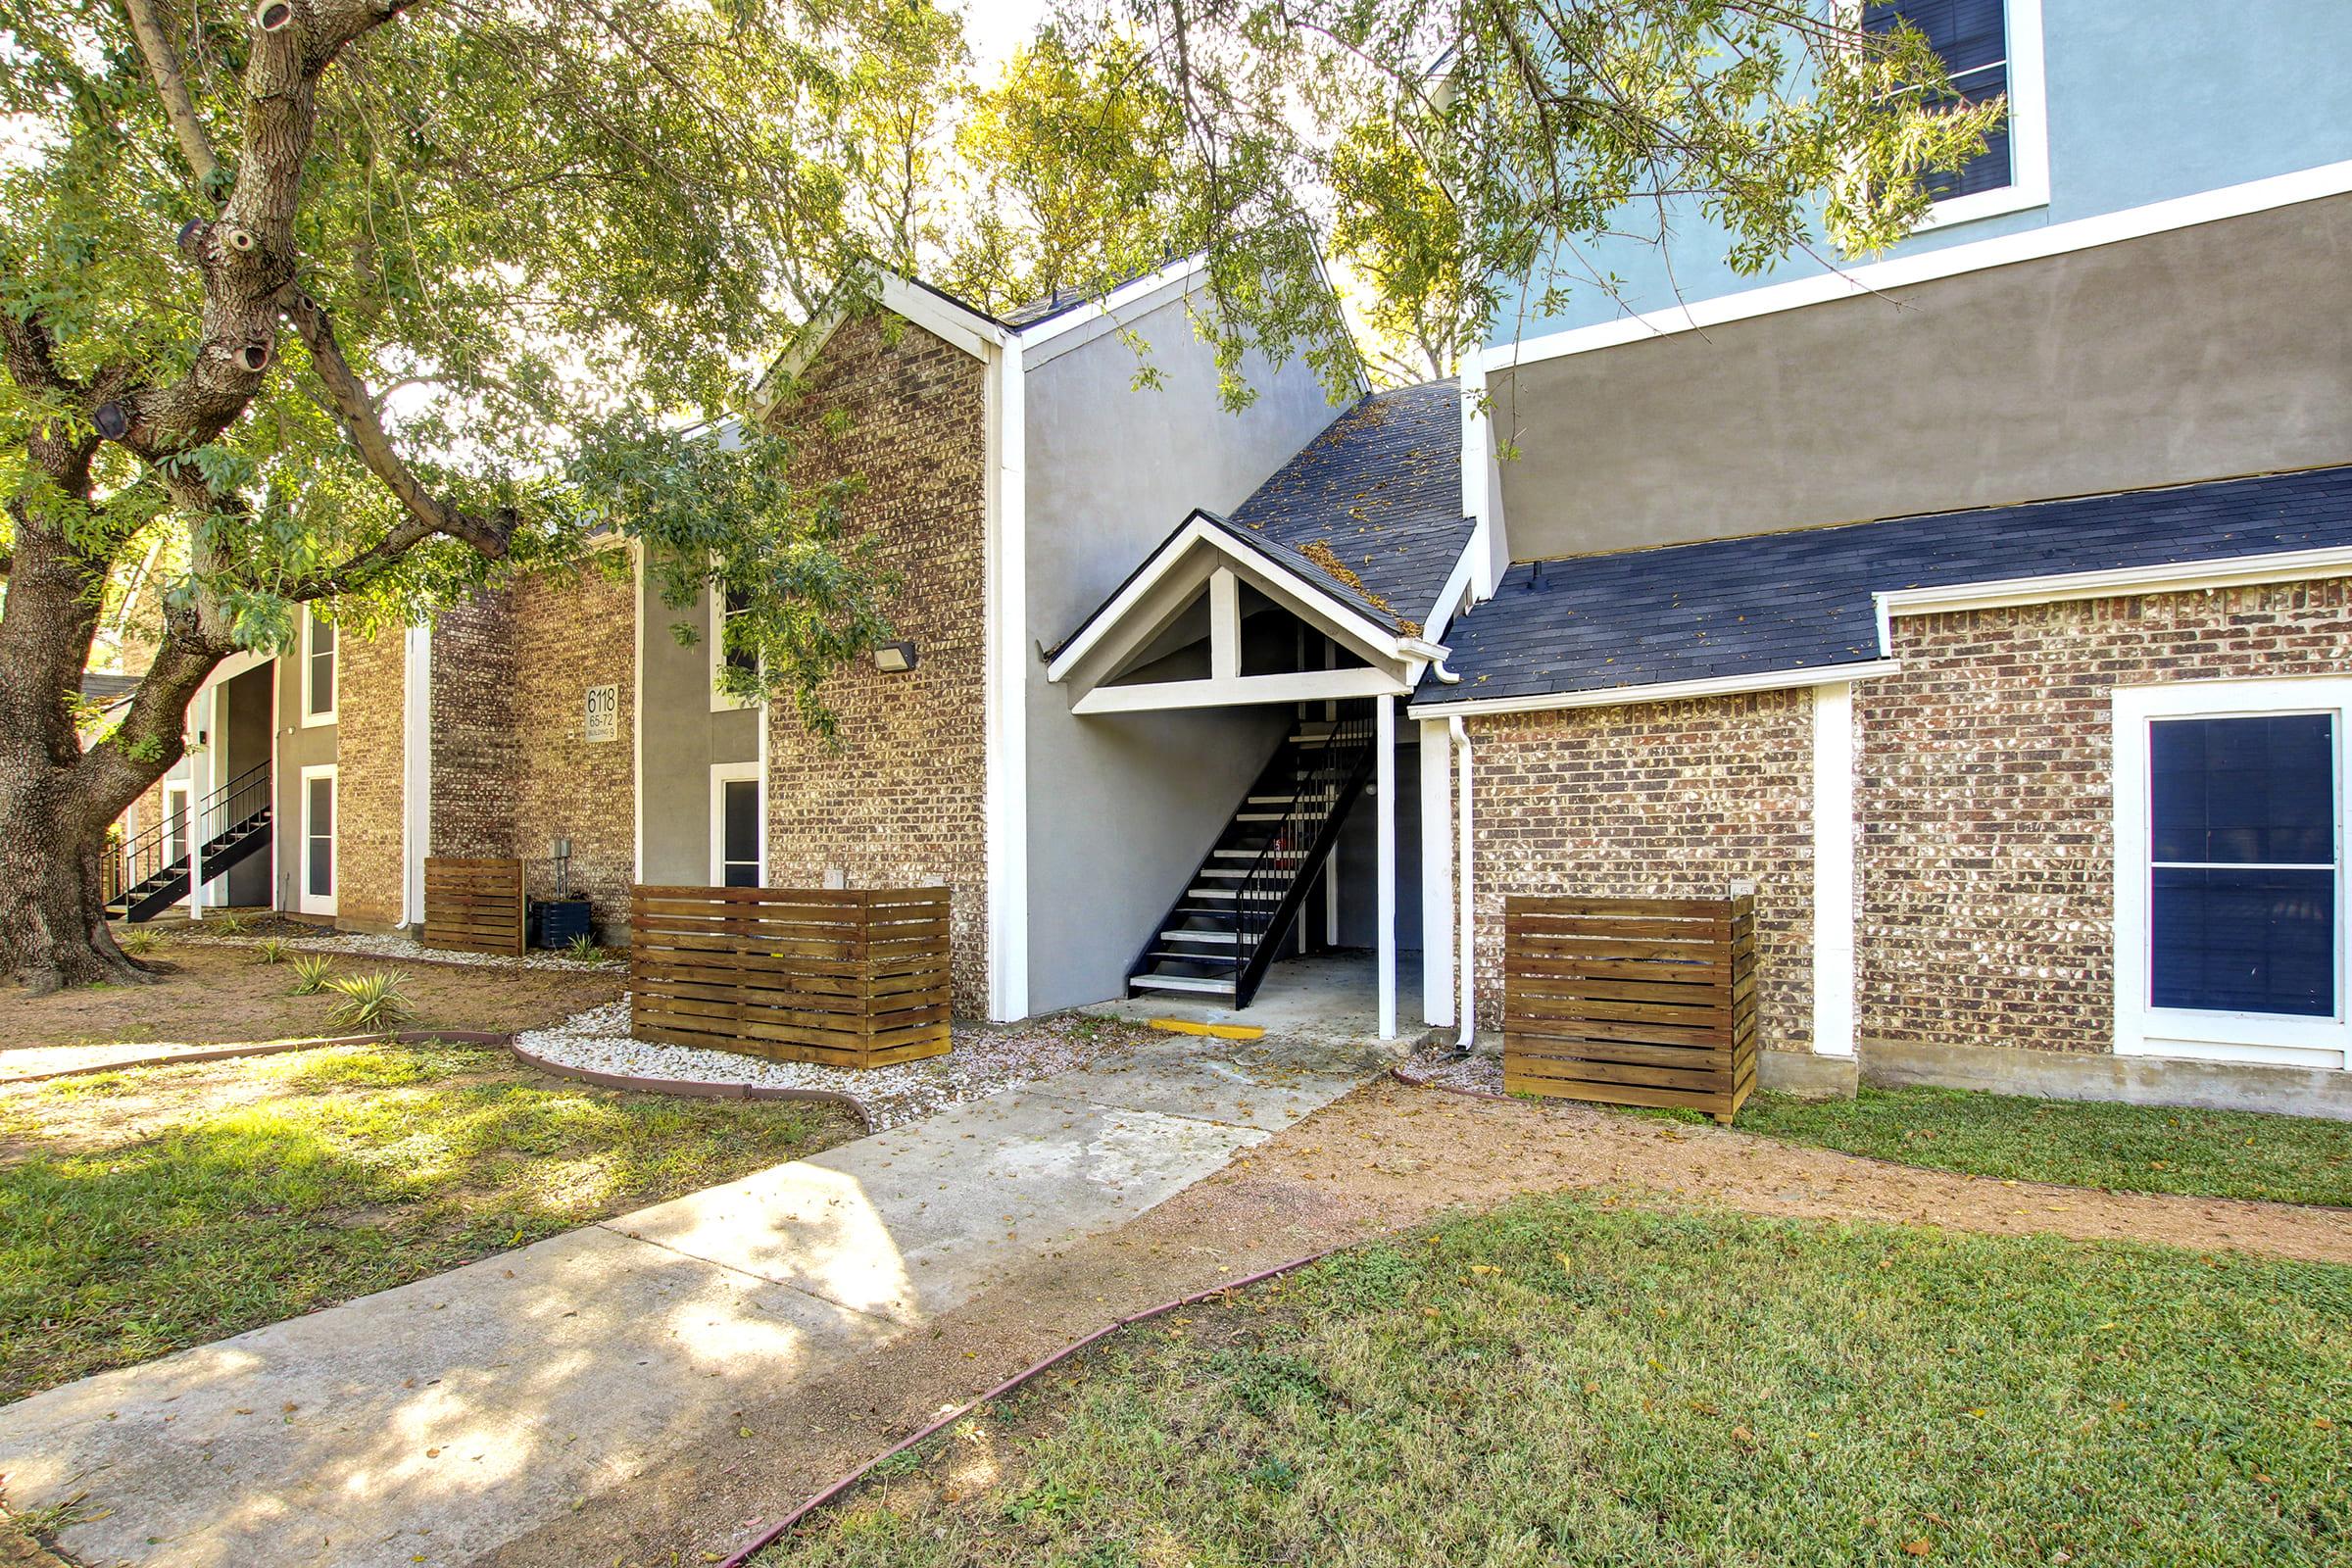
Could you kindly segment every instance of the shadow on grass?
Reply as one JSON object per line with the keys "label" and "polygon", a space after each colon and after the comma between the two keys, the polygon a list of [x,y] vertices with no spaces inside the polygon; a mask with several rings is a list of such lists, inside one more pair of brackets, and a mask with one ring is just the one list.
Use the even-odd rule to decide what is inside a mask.
{"label": "shadow on grass", "polygon": [[138,1094],[139,1127],[117,1143],[83,1137],[73,1152],[38,1152],[0,1167],[0,1400],[386,1288],[621,1211],[792,1158],[844,1134],[838,1115],[808,1105],[665,1100],[549,1082],[514,1065],[504,1053],[458,1047],[334,1048],[242,1066],[268,1080],[263,1097],[217,1107],[185,1090],[205,1068],[152,1068],[59,1081],[11,1108],[11,1129],[23,1136],[45,1112],[103,1119],[110,1099]]}

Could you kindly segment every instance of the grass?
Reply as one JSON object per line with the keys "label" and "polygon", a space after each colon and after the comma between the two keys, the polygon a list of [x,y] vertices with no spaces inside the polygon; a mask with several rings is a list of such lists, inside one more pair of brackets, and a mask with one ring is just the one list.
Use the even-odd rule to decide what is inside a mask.
{"label": "grass", "polygon": [[1811,1102],[1772,1094],[1753,1097],[1738,1120],[1742,1131],[1917,1165],[1988,1177],[2057,1183],[2126,1192],[2159,1193],[2352,1206],[2352,1123],[2277,1115],[2055,1101],[1933,1088],[1863,1089],[1854,1100]]}
{"label": "grass", "polygon": [[0,1094],[0,1401],[408,1281],[623,1210],[745,1174],[856,1135],[847,1118],[826,1107],[635,1096],[564,1083],[519,1068],[504,1052],[439,1046],[329,1048],[239,1062],[128,1070],[54,1081]]}
{"label": "grass", "polygon": [[797,1568],[930,1568],[1003,1561],[1095,1568],[1294,1563],[1367,1565],[2047,1563],[2303,1566],[2352,1557],[2352,1268],[2218,1258],[2156,1249],[1635,1210],[1553,1197],[1445,1224],[1428,1238],[1351,1250],[1290,1279],[1136,1328],[914,1450],[760,1559]]}

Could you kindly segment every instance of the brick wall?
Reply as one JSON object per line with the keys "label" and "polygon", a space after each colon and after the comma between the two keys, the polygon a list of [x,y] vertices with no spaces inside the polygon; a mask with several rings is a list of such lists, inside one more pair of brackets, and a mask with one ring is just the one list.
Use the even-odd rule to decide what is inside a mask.
{"label": "brick wall", "polygon": [[820,886],[828,870],[841,871],[851,887],[942,884],[950,886],[956,1004],[959,1013],[984,1016],[987,1008],[985,782],[984,551],[986,479],[983,367],[970,356],[911,325],[875,318],[845,323],[805,381],[805,396],[779,416],[801,439],[794,471],[803,484],[855,473],[865,486],[849,507],[852,530],[878,539],[883,564],[902,580],[888,607],[895,631],[918,646],[917,669],[887,676],[860,662],[828,682],[822,696],[840,719],[838,748],[808,736],[788,704],[776,704],[770,719],[768,881],[775,886]]}
{"label": "brick wall", "polygon": [[[526,890],[533,897],[552,897],[556,881],[549,841],[571,839],[570,889],[589,893],[603,940],[616,945],[626,942],[628,898],[634,863],[635,624],[634,593],[624,553],[613,553],[577,571],[549,572],[525,578],[511,590],[514,670],[513,705],[516,762],[512,852],[523,858]],[[584,697],[589,687],[617,686],[618,713],[614,740],[591,743],[584,738]]]}
{"label": "brick wall", "polygon": [[1811,1046],[1812,819],[1810,814],[1812,694],[1800,691],[1479,717],[1468,720],[1474,751],[1478,990],[1483,1031],[1500,1017],[1503,900],[1510,894],[1626,897],[1724,896],[1740,878],[1756,883],[1761,1036],[1765,1049],[1803,1051]]}
{"label": "brick wall", "polygon": [[519,765],[514,720],[515,657],[514,619],[506,595],[485,593],[437,616],[432,629],[430,659],[430,855],[441,857],[504,857],[514,854],[515,796]]}
{"label": "brick wall", "polygon": [[398,926],[404,912],[403,821],[404,780],[405,631],[396,626],[370,637],[346,634],[339,644],[337,713],[337,926],[377,932]]}
{"label": "brick wall", "polygon": [[2113,960],[2112,692],[2116,685],[2352,670],[2352,586],[2338,581],[2073,603],[1901,618],[1891,628],[1902,672],[1854,686],[1858,752],[1860,1039],[1870,1041],[2093,1052],[2112,1050]]}

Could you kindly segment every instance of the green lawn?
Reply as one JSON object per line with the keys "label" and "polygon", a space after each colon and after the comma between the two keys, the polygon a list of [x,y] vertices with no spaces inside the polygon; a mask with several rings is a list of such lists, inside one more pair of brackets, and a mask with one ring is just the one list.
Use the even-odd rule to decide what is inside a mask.
{"label": "green lawn", "polygon": [[504,1051],[450,1047],[330,1049],[215,1064],[150,1068],[66,1079],[0,1093],[0,1400],[379,1290],[632,1207],[732,1178],[856,1135],[855,1123],[832,1107],[627,1095],[556,1080],[519,1067]]}
{"label": "green lawn", "polygon": [[1741,1131],[1917,1165],[1991,1177],[2048,1182],[2115,1190],[2352,1206],[2352,1123],[2286,1116],[2043,1100],[1923,1087],[1888,1090],[1862,1089],[1852,1101],[1808,1102],[1772,1094],[1753,1097],[1738,1118]]}
{"label": "green lawn", "polygon": [[1134,1329],[903,1458],[772,1550],[762,1563],[920,1568],[1017,1562],[1079,1568],[1254,1565],[1824,1564],[2308,1565],[2352,1562],[2352,1268],[2224,1259],[2163,1250],[1632,1210],[1549,1198],[1446,1225],[1430,1238],[1355,1250],[1291,1280]]}

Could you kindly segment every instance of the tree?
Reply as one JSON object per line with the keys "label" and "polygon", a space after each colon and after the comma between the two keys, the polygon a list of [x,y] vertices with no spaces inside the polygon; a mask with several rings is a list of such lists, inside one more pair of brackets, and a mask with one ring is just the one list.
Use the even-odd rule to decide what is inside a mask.
{"label": "tree", "polygon": [[[1586,244],[1630,233],[1659,243],[1678,213],[1718,225],[1732,267],[1752,273],[1795,251],[1868,255],[1903,236],[1929,209],[1924,177],[1977,152],[2003,105],[1961,106],[1934,53],[1916,31],[1862,32],[1859,8],[1803,0],[1065,0],[1058,44],[1077,62],[1133,61],[1132,71],[1074,71],[1065,79],[1153,104],[1158,174],[1148,191],[1111,174],[1136,163],[1077,91],[1054,112],[1066,134],[1028,138],[1026,180],[1040,189],[1088,194],[1150,228],[1164,255],[1205,254],[1206,281],[1196,324],[1216,343],[1231,405],[1249,401],[1244,354],[1303,355],[1340,396],[1358,363],[1322,270],[1326,244],[1344,251],[1375,287],[1371,320],[1403,351],[1399,370],[1439,371],[1488,336],[1506,301],[1526,296],[1537,315],[1554,315],[1572,289],[1614,287],[1581,261]],[[1083,268],[1088,285],[1117,276],[1118,262]]]}
{"label": "tree", "polygon": [[[912,167],[891,135],[921,132],[963,58],[955,20],[910,0],[262,0],[249,12],[218,0],[0,0],[0,108],[16,136],[0,156],[0,967],[37,988],[143,974],[109,939],[99,903],[106,829],[179,755],[186,703],[233,652],[283,646],[307,604],[357,629],[412,620],[471,588],[580,558],[600,527],[641,538],[671,604],[719,579],[752,602],[729,629],[762,657],[762,681],[821,724],[816,683],[869,643],[882,622],[870,565],[841,544],[839,492],[795,493],[773,439],[690,440],[688,422],[725,418],[781,318],[802,318],[906,246],[912,199],[872,200],[876,170]],[[151,666],[119,722],[85,749],[74,735],[78,684],[98,626],[130,570],[166,570]]]}

